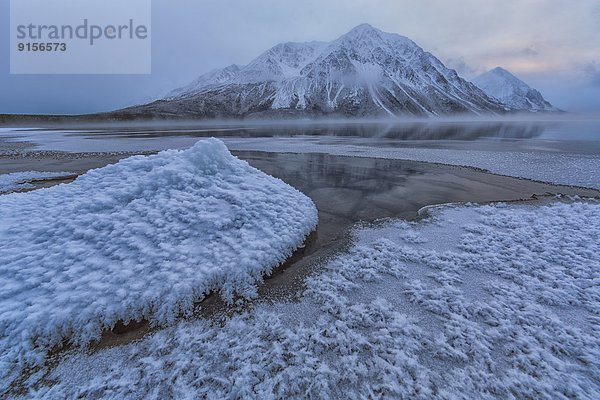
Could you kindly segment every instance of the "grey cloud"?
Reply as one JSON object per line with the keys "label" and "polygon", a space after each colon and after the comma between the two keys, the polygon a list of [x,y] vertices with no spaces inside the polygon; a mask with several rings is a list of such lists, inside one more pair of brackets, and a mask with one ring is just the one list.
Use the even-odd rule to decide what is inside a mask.
{"label": "grey cloud", "polygon": [[484,70],[475,68],[468,64],[463,57],[458,57],[454,58],[448,58],[443,61],[449,68],[456,70],[459,75],[467,79],[470,79],[476,76],[485,71]]}
{"label": "grey cloud", "polygon": [[539,52],[533,48],[532,47],[528,47],[520,50],[520,54],[527,57],[534,57],[539,55]]}
{"label": "grey cloud", "polygon": [[500,58],[534,58],[540,55],[540,51],[536,50],[534,46],[530,45],[525,47],[520,46],[518,47],[502,48],[490,50],[487,55],[490,56]]}
{"label": "grey cloud", "polygon": [[580,66],[581,71],[584,73],[588,80],[591,84],[596,86],[600,86],[600,62],[590,62]]}

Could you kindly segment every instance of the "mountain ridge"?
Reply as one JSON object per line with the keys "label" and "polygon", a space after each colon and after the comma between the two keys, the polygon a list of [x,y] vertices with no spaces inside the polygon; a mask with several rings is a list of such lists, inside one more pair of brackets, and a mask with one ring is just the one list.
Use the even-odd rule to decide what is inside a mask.
{"label": "mountain ridge", "polygon": [[162,118],[289,118],[328,116],[341,117],[373,117],[411,115],[418,116],[439,116],[463,113],[480,115],[487,114],[502,114],[517,110],[492,97],[445,65],[431,53],[425,51],[409,38],[393,33],[384,32],[367,24],[361,24],[331,42],[289,42],[276,45],[264,52],[244,66],[233,65],[205,73],[191,83],[172,92],[166,98],[150,103],[119,110],[114,113],[130,117],[147,116]]}

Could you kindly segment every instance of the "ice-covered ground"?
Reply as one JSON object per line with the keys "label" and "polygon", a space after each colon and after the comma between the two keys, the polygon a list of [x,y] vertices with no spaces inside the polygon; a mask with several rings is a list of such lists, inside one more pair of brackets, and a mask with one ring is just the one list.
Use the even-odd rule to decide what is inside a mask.
{"label": "ice-covered ground", "polygon": [[153,156],[136,156],[82,175],[72,183],[26,193],[0,195],[0,394],[25,367],[41,364],[47,351],[64,340],[77,344],[85,344],[98,337],[103,329],[112,327],[119,319],[125,322],[146,318],[157,324],[172,323],[178,315],[190,312],[194,303],[211,291],[217,291],[230,302],[234,295],[252,297],[262,276],[284,261],[317,225],[317,211],[311,200],[290,186],[253,168],[230,154],[221,141],[211,139],[202,141],[186,151],[165,151]]}
{"label": "ice-covered ground", "polygon": [[564,152],[519,151],[504,151],[391,147],[381,147],[347,144],[329,144],[319,143],[319,138],[250,138],[223,138],[224,141],[231,150],[249,150],[275,152],[304,153],[313,152],[347,156],[411,160],[481,168],[497,174],[532,179],[557,184],[571,185],[595,188],[600,188],[600,154],[579,154]]}
{"label": "ice-covered ground", "polygon": [[53,172],[31,171],[25,171],[23,172],[19,172],[4,174],[0,174],[0,194],[27,189],[32,189],[36,187],[31,182],[33,181],[50,179],[64,177],[73,176],[73,173],[65,172]]}
{"label": "ice-covered ground", "polygon": [[517,205],[468,206],[438,209],[429,220],[414,223],[390,222],[383,226],[357,228],[353,248],[329,262],[321,274],[312,277],[300,302],[258,306],[252,311],[221,321],[192,320],[158,332],[138,342],[88,355],[76,353],[64,359],[48,377],[49,386],[36,387],[26,397],[53,398],[286,398],[537,399],[600,399],[600,203],[583,201],[539,206]]}

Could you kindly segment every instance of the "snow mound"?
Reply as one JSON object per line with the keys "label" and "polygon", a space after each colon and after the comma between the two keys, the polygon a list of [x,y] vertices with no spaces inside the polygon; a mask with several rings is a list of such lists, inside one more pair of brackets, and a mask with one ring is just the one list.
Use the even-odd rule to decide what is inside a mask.
{"label": "snow mound", "polygon": [[600,395],[600,342],[598,312],[600,305],[600,242],[600,203],[557,203],[542,207],[497,205],[441,209],[426,223],[395,222],[383,227],[358,230],[354,247],[329,263],[323,273],[310,279],[302,302],[260,306],[257,310],[220,322],[201,321],[184,322],[151,335],[142,341],[88,355],[68,356],[49,376],[50,386],[28,393],[35,398],[385,398],[444,399],[597,399]]}
{"label": "snow mound", "polygon": [[112,327],[116,322],[147,318],[158,325],[172,323],[179,314],[190,312],[194,303],[214,289],[230,302],[235,295],[251,297],[263,275],[284,261],[317,225],[317,210],[310,199],[286,184],[253,168],[230,154],[222,142],[211,139],[202,141],[185,151],[168,150],[152,156],[135,156],[106,167],[90,171],[76,179],[73,183],[27,193],[17,193],[0,196],[0,350],[0,389],[5,388],[25,366],[42,363],[48,349],[66,339],[75,344],[85,344],[98,337],[103,329]]}
{"label": "snow mound", "polygon": [[65,177],[75,175],[67,172],[52,172],[30,171],[26,171],[24,172],[19,172],[4,174],[0,174],[0,194],[9,193],[9,192],[27,189],[32,189],[36,187],[31,182],[35,181],[51,179]]}

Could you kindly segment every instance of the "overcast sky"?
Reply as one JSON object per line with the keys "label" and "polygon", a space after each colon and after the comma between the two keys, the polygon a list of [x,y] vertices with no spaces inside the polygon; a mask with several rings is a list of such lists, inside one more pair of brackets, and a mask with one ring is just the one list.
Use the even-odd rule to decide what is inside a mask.
{"label": "overcast sky", "polygon": [[502,66],[541,91],[548,100],[558,107],[573,111],[600,112],[600,0],[405,0],[152,0],[152,75],[85,75],[9,75],[9,0],[0,0],[0,21],[3,33],[0,37],[1,64],[0,69],[0,113],[79,113],[109,110],[151,100],[191,81],[203,72],[234,63],[245,64],[275,44],[288,41],[332,40],[359,24],[366,22],[384,31],[398,33],[410,38],[468,79],[495,66]]}

